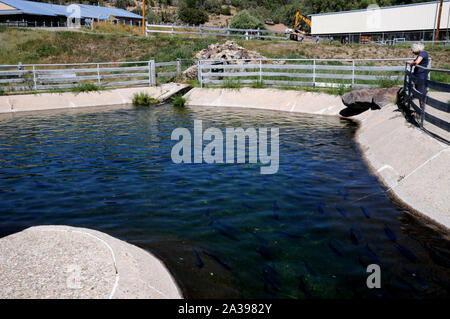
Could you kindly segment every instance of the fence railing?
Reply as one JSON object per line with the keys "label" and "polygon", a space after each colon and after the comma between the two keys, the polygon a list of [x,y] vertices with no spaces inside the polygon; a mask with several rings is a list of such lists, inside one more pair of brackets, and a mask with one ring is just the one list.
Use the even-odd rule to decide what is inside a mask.
{"label": "fence railing", "polygon": [[404,67],[403,62],[410,59],[403,59],[267,59],[245,60],[198,60],[198,79],[201,86],[210,84],[215,85],[222,85],[230,81],[237,81],[242,84],[252,84],[258,82],[265,85],[327,87],[365,87],[397,85],[402,84]]}
{"label": "fence railing", "polygon": [[176,34],[196,35],[199,37],[207,36],[238,37],[247,39],[268,39],[289,40],[289,35],[284,32],[259,29],[247,29],[223,28],[199,26],[173,25],[163,25],[147,24],[146,33],[158,33],[175,35]]}
{"label": "fence railing", "polygon": [[[447,144],[450,144],[450,94],[445,94],[450,92],[450,83],[435,81],[430,79],[430,72],[443,73],[450,74],[450,70],[441,69],[425,68],[421,66],[415,66],[415,68],[421,69],[425,72],[420,76],[411,69],[406,62],[404,81],[404,96],[407,108],[414,111],[417,115],[417,120],[419,127],[429,134],[439,139]],[[440,95],[447,101],[443,101],[439,96]]]}
{"label": "fence railing", "polygon": [[0,65],[0,91],[6,92],[21,91],[35,91],[46,90],[69,89],[85,84],[94,84],[100,87],[112,87],[135,86],[143,85],[148,86],[156,86],[158,78],[171,78],[182,73],[182,61],[163,62],[157,63],[153,60],[148,61],[122,62],[90,63],[62,64],[36,64]]}

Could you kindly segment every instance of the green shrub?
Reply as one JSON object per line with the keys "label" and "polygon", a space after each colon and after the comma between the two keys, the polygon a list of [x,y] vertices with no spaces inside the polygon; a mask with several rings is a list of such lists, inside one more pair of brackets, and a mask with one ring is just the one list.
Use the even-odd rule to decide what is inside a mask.
{"label": "green shrub", "polygon": [[202,9],[193,8],[187,7],[180,7],[178,13],[178,15],[179,19],[185,23],[192,25],[200,25],[205,23],[209,21],[209,18],[207,13]]}
{"label": "green shrub", "polygon": [[228,6],[221,8],[220,14],[221,13],[223,15],[225,15],[229,16],[233,13],[231,13],[231,8]]}
{"label": "green shrub", "polygon": [[250,14],[247,10],[243,10],[236,14],[231,21],[230,26],[231,28],[242,29],[255,29],[259,28],[261,29],[265,29],[265,25],[262,21],[255,17]]}
{"label": "green shrub", "polygon": [[4,92],[3,88],[0,88],[0,96],[6,95],[5,94],[5,90]]}
{"label": "green shrub", "polygon": [[75,93],[92,92],[97,92],[105,89],[93,83],[82,83],[78,85],[72,88],[71,87],[71,92]]}
{"label": "green shrub", "polygon": [[186,99],[181,96],[176,96],[172,98],[172,102],[174,107],[184,107],[186,102]]}
{"label": "green shrub", "polygon": [[136,93],[133,95],[132,102],[133,106],[148,106],[156,104],[157,104],[160,102],[156,99],[151,97],[148,93],[144,92],[138,92],[140,93]]}

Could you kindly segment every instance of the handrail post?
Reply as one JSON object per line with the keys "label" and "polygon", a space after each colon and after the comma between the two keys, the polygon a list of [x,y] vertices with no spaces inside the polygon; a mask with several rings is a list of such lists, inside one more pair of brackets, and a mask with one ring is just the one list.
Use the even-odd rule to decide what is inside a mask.
{"label": "handrail post", "polygon": [[199,25],[199,31],[200,37],[201,39],[203,35],[202,32],[202,27],[203,26]]}

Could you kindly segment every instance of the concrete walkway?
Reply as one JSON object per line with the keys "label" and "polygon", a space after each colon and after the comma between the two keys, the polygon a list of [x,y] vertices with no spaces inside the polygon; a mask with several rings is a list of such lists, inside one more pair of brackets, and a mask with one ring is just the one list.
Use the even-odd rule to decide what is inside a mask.
{"label": "concrete walkway", "polygon": [[47,93],[23,95],[0,96],[0,113],[6,113],[24,111],[33,111],[57,109],[102,106],[111,106],[127,104],[131,104],[134,93],[142,92],[146,92],[152,97],[160,101],[165,101],[175,94],[188,87],[188,85],[175,83],[168,83],[155,87],[142,87],[130,88],[112,89],[96,92],[81,93],[77,94],[68,92],[66,93]]}
{"label": "concrete walkway", "polygon": [[149,253],[139,248],[100,232],[94,230],[64,226],[41,226],[29,228],[23,231],[0,239],[0,298],[137,298],[178,299],[182,297],[175,282],[163,264],[155,257]]}
{"label": "concrete walkway", "polygon": [[[397,110],[397,106],[390,104],[379,110],[369,110],[351,117],[360,124],[356,138],[369,165],[382,182],[386,185],[387,189],[405,204],[419,213],[450,230],[450,148],[406,122],[402,114]],[[231,89],[205,89],[195,88],[186,94],[187,105],[191,107],[205,106],[253,108],[322,115],[341,116],[340,112],[347,108],[343,105],[340,97],[319,93],[270,89],[259,89],[243,88],[239,90]],[[441,99],[446,102],[449,96],[445,95]]]}

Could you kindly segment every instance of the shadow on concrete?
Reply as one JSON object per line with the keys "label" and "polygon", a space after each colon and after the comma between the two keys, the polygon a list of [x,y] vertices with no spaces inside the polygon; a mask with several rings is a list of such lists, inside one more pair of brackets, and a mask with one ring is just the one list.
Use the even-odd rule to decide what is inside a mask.
{"label": "shadow on concrete", "polygon": [[370,107],[364,108],[360,108],[356,109],[347,107],[339,112],[340,115],[344,117],[349,117],[353,116],[358,115],[370,109]]}

